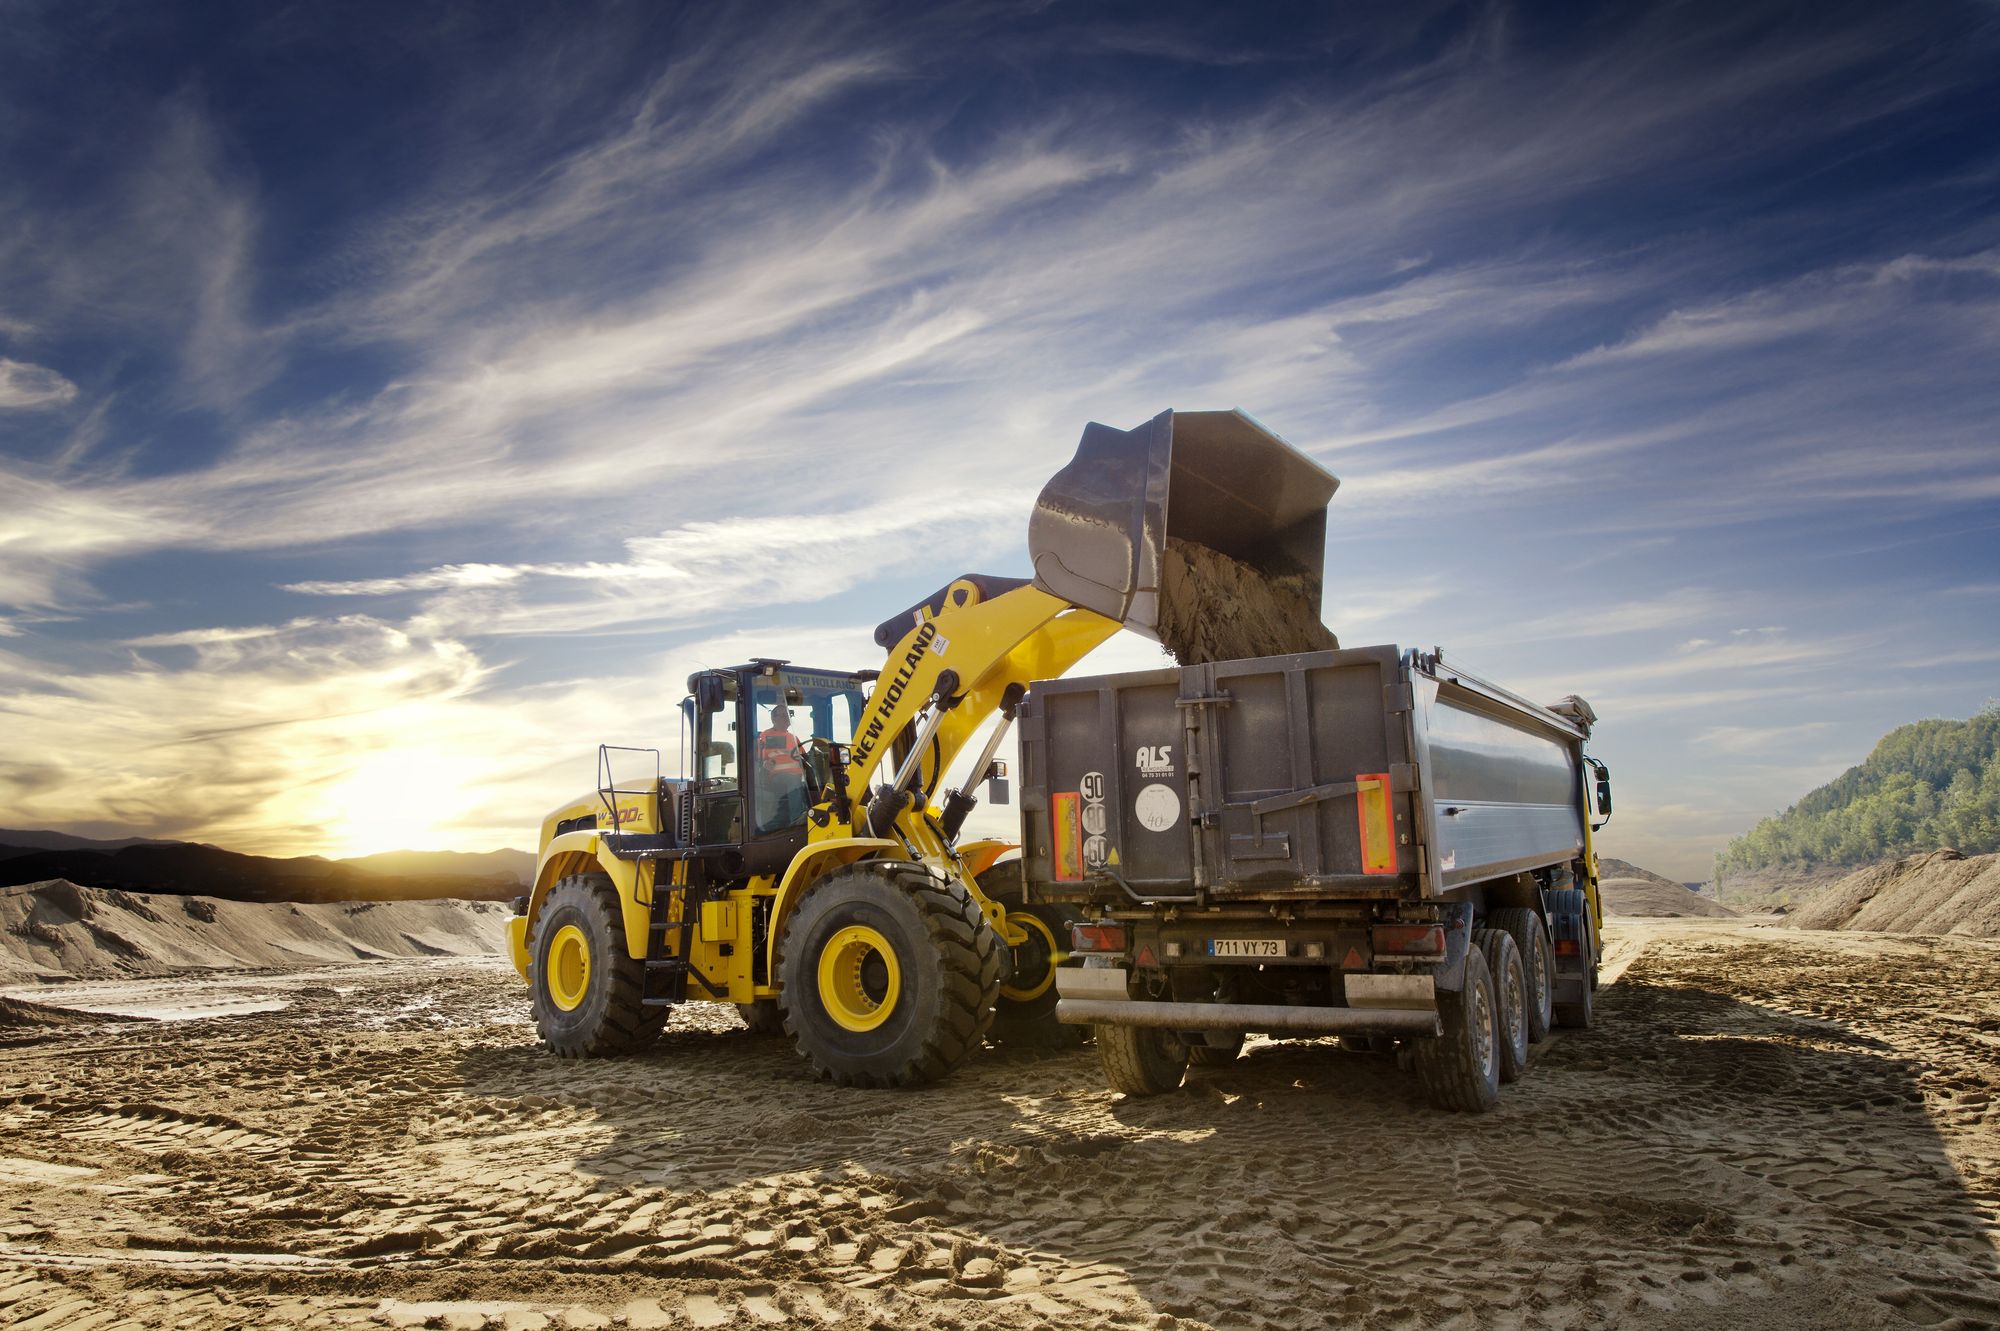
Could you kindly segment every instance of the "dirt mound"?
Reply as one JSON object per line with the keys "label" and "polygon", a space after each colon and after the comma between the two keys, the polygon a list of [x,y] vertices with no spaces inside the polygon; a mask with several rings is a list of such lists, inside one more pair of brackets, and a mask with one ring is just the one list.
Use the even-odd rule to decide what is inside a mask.
{"label": "dirt mound", "polygon": [[1738,913],[1715,901],[1697,894],[1678,884],[1651,874],[1646,877],[1607,877],[1600,880],[1600,893],[1604,909],[1608,915],[1634,917],[1733,917]]}
{"label": "dirt mound", "polygon": [[1864,868],[1835,883],[1790,916],[1786,923],[1803,929],[1839,929],[1994,938],[2000,937],[2000,853],[1967,858],[1954,849],[1942,849],[1891,863]]}
{"label": "dirt mound", "polygon": [[1302,578],[1273,578],[1206,546],[1169,538],[1161,570],[1159,637],[1163,646],[1183,665],[1253,657],[1330,650],[1338,647],[1337,638],[1320,620],[1317,598]]}
{"label": "dirt mound", "polygon": [[92,1013],[0,996],[0,1031],[18,1031],[81,1025],[96,1025],[108,1022],[122,1022],[143,1019],[124,1016]]}
{"label": "dirt mound", "polygon": [[496,903],[447,900],[394,902],[258,903],[126,892],[54,881],[0,889],[0,982],[163,975],[189,970],[225,968],[281,968],[370,958],[493,954],[502,950],[509,908]]}
{"label": "dirt mound", "polygon": [[1642,918],[1733,917],[1738,913],[1688,889],[1685,885],[1626,861],[1607,856],[1599,856],[1600,894],[1607,914]]}

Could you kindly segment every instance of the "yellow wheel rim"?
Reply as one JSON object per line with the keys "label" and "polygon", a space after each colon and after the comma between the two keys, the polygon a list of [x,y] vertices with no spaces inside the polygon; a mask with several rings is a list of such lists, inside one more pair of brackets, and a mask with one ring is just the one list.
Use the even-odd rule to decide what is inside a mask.
{"label": "yellow wheel rim", "polygon": [[1028,912],[1010,912],[1006,918],[1008,924],[1027,930],[1031,937],[1014,951],[1016,958],[1015,976],[1019,976],[1019,962],[1022,949],[1032,947],[1037,936],[1041,939],[1047,962],[1038,980],[1029,987],[1017,987],[1011,983],[1001,986],[1000,994],[1013,1002],[1029,1002],[1045,994],[1055,981],[1055,969],[1065,955],[1059,948],[1052,930],[1041,918]]}
{"label": "yellow wheel rim", "polygon": [[882,933],[866,925],[849,925],[836,932],[822,949],[818,964],[818,984],[822,1005],[837,1024],[850,1031],[865,1032],[880,1026],[894,1010],[900,991],[900,967],[893,949]]}
{"label": "yellow wheel rim", "polygon": [[546,983],[550,999],[562,1011],[572,1011],[581,1005],[588,991],[591,969],[590,945],[587,936],[579,926],[570,924],[559,929],[552,940],[548,954]]}

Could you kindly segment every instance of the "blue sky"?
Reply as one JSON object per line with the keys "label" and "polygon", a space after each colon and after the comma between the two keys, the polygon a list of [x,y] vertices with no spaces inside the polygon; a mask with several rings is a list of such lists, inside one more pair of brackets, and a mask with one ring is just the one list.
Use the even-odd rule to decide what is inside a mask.
{"label": "blue sky", "polygon": [[[1027,505],[1091,418],[1129,426],[1167,407],[1248,409],[1343,478],[1330,515],[1325,617],[1345,641],[1436,645],[1534,696],[1590,696],[1621,799],[1605,848],[1679,877],[1700,877],[1719,843],[1864,756],[1883,730],[1923,715],[1966,715],[2000,692],[2000,223],[2000,7],[1970,4],[1575,6],[1431,5],[420,6],[8,4],[0,98],[0,824],[183,836],[266,852],[528,845],[539,812],[589,781],[598,740],[673,743],[672,711],[689,668],[772,653],[823,665],[875,665],[869,627],[961,571],[1023,572]],[[1148,665],[1154,649],[1122,635],[1093,664]]]}

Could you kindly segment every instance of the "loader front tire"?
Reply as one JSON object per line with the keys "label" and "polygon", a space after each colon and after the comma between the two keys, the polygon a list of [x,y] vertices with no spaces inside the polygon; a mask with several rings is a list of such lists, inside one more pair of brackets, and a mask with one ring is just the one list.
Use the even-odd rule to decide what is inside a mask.
{"label": "loader front tire", "polygon": [[1458,993],[1439,992],[1437,1000],[1442,1029],[1440,1036],[1414,1040],[1413,1056],[1416,1070],[1427,1097],[1435,1108],[1451,1111],[1477,1113],[1490,1109],[1498,1100],[1501,1037],[1492,982],[1481,949],[1475,946],[1467,950],[1462,988]]}
{"label": "loader front tire", "polygon": [[779,959],[780,999],[785,1030],[814,1069],[841,1086],[900,1087],[932,1082],[946,1075],[980,1045],[991,1025],[1000,981],[1001,943],[964,885],[937,878],[919,866],[875,863],[838,870],[810,889],[786,923]]}
{"label": "loader front tire", "polygon": [[528,942],[533,1017],[541,1039],[553,1053],[564,1058],[597,1057],[631,1052],[649,1045],[664,1024],[667,1009],[643,1007],[644,965],[626,950],[616,890],[606,875],[589,873],[566,876],[554,885],[535,919]]}

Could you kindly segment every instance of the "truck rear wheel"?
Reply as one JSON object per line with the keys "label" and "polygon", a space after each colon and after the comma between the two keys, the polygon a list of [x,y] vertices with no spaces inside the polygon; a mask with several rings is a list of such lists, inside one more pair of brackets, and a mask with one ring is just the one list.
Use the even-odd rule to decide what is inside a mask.
{"label": "truck rear wheel", "polygon": [[532,1013],[541,1039],[554,1054],[568,1058],[614,1055],[643,1048],[655,1038],[666,1020],[667,1008],[647,1009],[643,1004],[645,966],[627,952],[615,888],[607,875],[588,873],[566,876],[554,885],[535,919],[528,942]]}
{"label": "truck rear wheel", "polygon": [[780,1001],[785,1027],[802,1055],[824,1076],[843,1086],[898,1087],[941,1079],[979,1046],[992,1022],[1000,975],[1000,943],[968,889],[912,865],[873,863],[838,870],[812,888],[791,915],[779,951]]}
{"label": "truck rear wheel", "polygon": [[1437,1037],[1414,1040],[1414,1065],[1428,1098],[1435,1108],[1468,1113],[1484,1112],[1497,1103],[1499,1084],[1499,1035],[1493,986],[1481,949],[1473,947],[1466,952],[1463,989],[1457,993],[1439,993],[1437,999],[1443,1032]]}
{"label": "truck rear wheel", "polygon": [[1183,1083],[1189,1059],[1188,1047],[1171,1031],[1147,1027],[1097,1025],[1093,1028],[1105,1076],[1112,1089],[1132,1096],[1152,1096],[1172,1092]]}
{"label": "truck rear wheel", "polygon": [[1474,942],[1484,955],[1496,997],[1496,1027],[1499,1037],[1499,1078],[1502,1083],[1517,1082],[1526,1070],[1528,1046],[1527,984],[1519,951],[1510,933],[1497,928],[1481,928],[1474,931]]}
{"label": "truck rear wheel", "polygon": [[1591,942],[1592,935],[1588,899],[1581,889],[1563,889],[1547,894],[1552,932],[1556,938],[1574,941],[1580,962],[1578,969],[1565,975],[1564,992],[1575,996],[1568,1001],[1556,1002],[1552,1005],[1553,1022],[1558,1027],[1584,1029],[1592,1024],[1594,1012],[1593,992],[1597,970],[1597,958]]}
{"label": "truck rear wheel", "polygon": [[1530,908],[1516,907],[1494,910],[1488,921],[1493,928],[1505,930],[1512,936],[1520,955],[1526,984],[1528,1039],[1532,1045],[1545,1039],[1553,1023],[1553,996],[1554,982],[1552,949],[1546,927],[1538,913]]}

